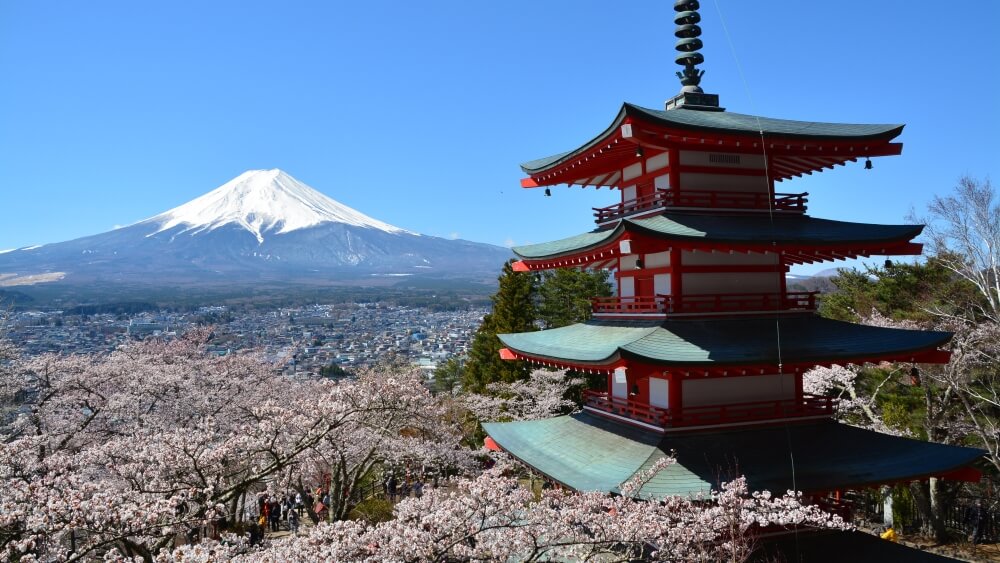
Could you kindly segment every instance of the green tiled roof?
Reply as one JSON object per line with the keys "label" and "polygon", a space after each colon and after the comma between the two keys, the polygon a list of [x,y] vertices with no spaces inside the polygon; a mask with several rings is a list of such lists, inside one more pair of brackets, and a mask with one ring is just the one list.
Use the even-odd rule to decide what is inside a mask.
{"label": "green tiled roof", "polygon": [[622,227],[609,230],[595,231],[555,241],[544,243],[515,247],[511,248],[519,257],[527,259],[538,258],[543,258],[600,246],[617,238],[623,231]]}
{"label": "green tiled roof", "polygon": [[498,335],[506,347],[526,355],[580,363],[606,363],[621,356],[649,361],[664,365],[716,366],[724,365],[768,364],[779,362],[777,324],[780,329],[780,360],[786,363],[847,360],[878,356],[887,356],[933,349],[947,342],[952,334],[943,332],[874,327],[822,318],[814,315],[797,315],[777,318],[672,319],[654,322],[596,320],[543,331]]}
{"label": "green tiled roof", "polygon": [[618,492],[621,483],[673,450],[678,462],[656,475],[639,494],[659,498],[672,495],[696,495],[738,475],[745,475],[751,489],[782,493],[787,490],[822,491],[895,481],[944,473],[971,464],[984,454],[983,450],[924,442],[887,435],[828,421],[742,429],[690,432],[664,435],[621,424],[585,413],[532,421],[483,424],[484,429],[505,451],[551,478],[576,490]]}
{"label": "green tiled roof", "polygon": [[802,121],[762,117],[731,112],[704,111],[679,109],[673,110],[660,110],[650,109],[626,103],[624,106],[626,115],[643,118],[666,125],[697,130],[707,130],[731,133],[746,133],[759,135],[761,130],[767,135],[806,138],[810,137],[855,139],[884,138],[890,139],[899,135],[905,125],[900,124],[857,124]]}
{"label": "green tiled roof", "polygon": [[[504,334],[499,335],[503,343],[509,348],[551,358],[576,359],[581,362],[600,362],[616,354],[620,348],[642,340],[660,330],[660,321],[650,323],[634,322],[620,322],[616,324],[609,324],[596,322],[575,324],[539,332]],[[544,334],[541,338],[537,336]]]}
{"label": "green tiled roof", "polygon": [[761,539],[754,554],[749,558],[749,563],[770,563],[776,561],[793,561],[813,563],[879,563],[894,562],[917,563],[959,563],[963,560],[933,553],[920,548],[881,539],[877,536],[857,530],[847,531],[824,530],[782,535]]}
{"label": "green tiled roof", "polygon": [[741,135],[752,135],[779,136],[785,138],[811,138],[851,140],[879,139],[887,141],[899,135],[904,126],[899,124],[846,124],[788,120],[754,116],[730,112],[701,111],[681,108],[669,110],[656,110],[625,103],[611,125],[591,141],[576,149],[523,163],[520,167],[528,174],[536,173],[569,158],[573,155],[589,149],[601,141],[621,125],[626,116],[679,129]]}
{"label": "green tiled roof", "polygon": [[739,244],[754,244],[776,242],[780,245],[794,245],[803,244],[818,247],[849,244],[904,242],[918,236],[923,229],[922,225],[886,225],[848,222],[815,218],[802,215],[770,217],[765,215],[721,216],[670,212],[641,219],[623,219],[612,229],[598,230],[556,241],[516,247],[512,249],[522,259],[545,259],[582,251],[604,245],[614,240],[624,232],[636,232],[666,240],[697,242],[725,242]]}

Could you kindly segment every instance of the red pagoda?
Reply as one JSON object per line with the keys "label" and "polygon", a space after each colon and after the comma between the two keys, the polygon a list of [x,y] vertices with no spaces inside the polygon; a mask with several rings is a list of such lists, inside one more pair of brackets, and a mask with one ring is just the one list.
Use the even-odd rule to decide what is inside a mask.
{"label": "red pagoda", "polygon": [[568,267],[612,270],[618,295],[594,300],[591,321],[551,330],[501,335],[503,358],[606,375],[606,387],[587,392],[581,413],[535,421],[483,424],[488,434],[502,449],[557,483],[574,490],[618,492],[618,485],[667,454],[678,460],[643,488],[644,497],[703,493],[734,473],[745,475],[751,489],[798,490],[817,497],[846,490],[930,477],[965,478],[978,474],[967,467],[983,455],[981,450],[917,441],[835,423],[836,399],[803,392],[803,373],[814,367],[878,362],[947,363],[949,333],[872,327],[826,319],[816,315],[817,293],[788,291],[785,275],[793,265],[874,256],[919,255],[921,226],[851,223],[809,216],[807,193],[778,192],[775,184],[861,160],[900,154],[902,125],[803,122],[732,113],[719,106],[719,96],[702,92],[698,1],[677,0],[675,21],[682,90],[659,111],[625,103],[607,129],[574,150],[522,164],[526,189],[563,184],[606,187],[621,194],[618,203],[594,210],[595,230],[569,238],[515,248],[518,272]]}

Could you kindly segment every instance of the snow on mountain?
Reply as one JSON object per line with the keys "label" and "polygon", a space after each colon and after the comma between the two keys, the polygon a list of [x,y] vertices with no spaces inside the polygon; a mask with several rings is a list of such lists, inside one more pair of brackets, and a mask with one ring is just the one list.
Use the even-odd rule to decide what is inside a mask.
{"label": "snow on mountain", "polygon": [[[509,249],[463,240],[452,240],[410,232],[375,219],[343,205],[278,170],[249,170],[218,188],[169,211],[128,226],[77,239],[0,254],[0,274],[16,274],[21,279],[42,279],[73,288],[92,287],[104,292],[109,287],[216,287],[222,284],[231,288],[284,283],[319,285],[362,279],[388,283],[390,279],[419,284],[431,279],[491,281],[511,254]],[[58,273],[64,277],[40,277]]]}
{"label": "snow on mountain", "polygon": [[182,232],[198,233],[212,231],[225,225],[236,224],[251,232],[261,244],[266,233],[282,234],[330,222],[374,229],[388,233],[418,235],[375,219],[340,203],[297,180],[280,169],[247,171],[212,191],[173,209],[140,222],[139,225],[154,224],[158,228],[147,237],[182,225]]}

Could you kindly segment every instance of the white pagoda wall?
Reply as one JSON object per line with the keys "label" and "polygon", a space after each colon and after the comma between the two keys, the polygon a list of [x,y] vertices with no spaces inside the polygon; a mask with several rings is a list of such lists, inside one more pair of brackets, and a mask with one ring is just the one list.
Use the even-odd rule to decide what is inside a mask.
{"label": "white pagoda wall", "polygon": [[760,193],[764,194],[769,192],[769,186],[764,176],[753,176],[722,174],[692,173],[681,172],[680,176],[681,192],[692,191],[709,191],[755,193]]}
{"label": "white pagoda wall", "polygon": [[795,383],[793,374],[772,374],[756,376],[741,376],[684,380],[682,384],[682,407],[688,407],[790,399],[795,399]]}
{"label": "white pagoda wall", "polygon": [[765,161],[763,155],[758,155],[734,153],[721,153],[717,151],[697,151],[681,150],[679,154],[679,161],[682,166],[701,166],[731,169],[745,169],[749,171],[765,171]]}
{"label": "white pagoda wall", "polygon": [[[782,272],[730,272],[683,273],[682,286],[684,295],[739,293],[780,293]],[[706,252],[683,251],[681,259],[682,267],[693,266],[777,266],[779,262],[777,254],[748,253]]]}

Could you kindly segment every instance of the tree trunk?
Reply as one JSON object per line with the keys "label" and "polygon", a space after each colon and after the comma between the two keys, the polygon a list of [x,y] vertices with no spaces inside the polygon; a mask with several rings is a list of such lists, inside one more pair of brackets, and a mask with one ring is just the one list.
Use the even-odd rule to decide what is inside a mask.
{"label": "tree trunk", "polygon": [[922,521],[921,533],[932,538],[939,543],[945,543],[948,539],[944,521],[944,508],[947,503],[943,501],[940,481],[936,478],[932,478],[927,482],[913,483],[910,488],[918,511]]}

